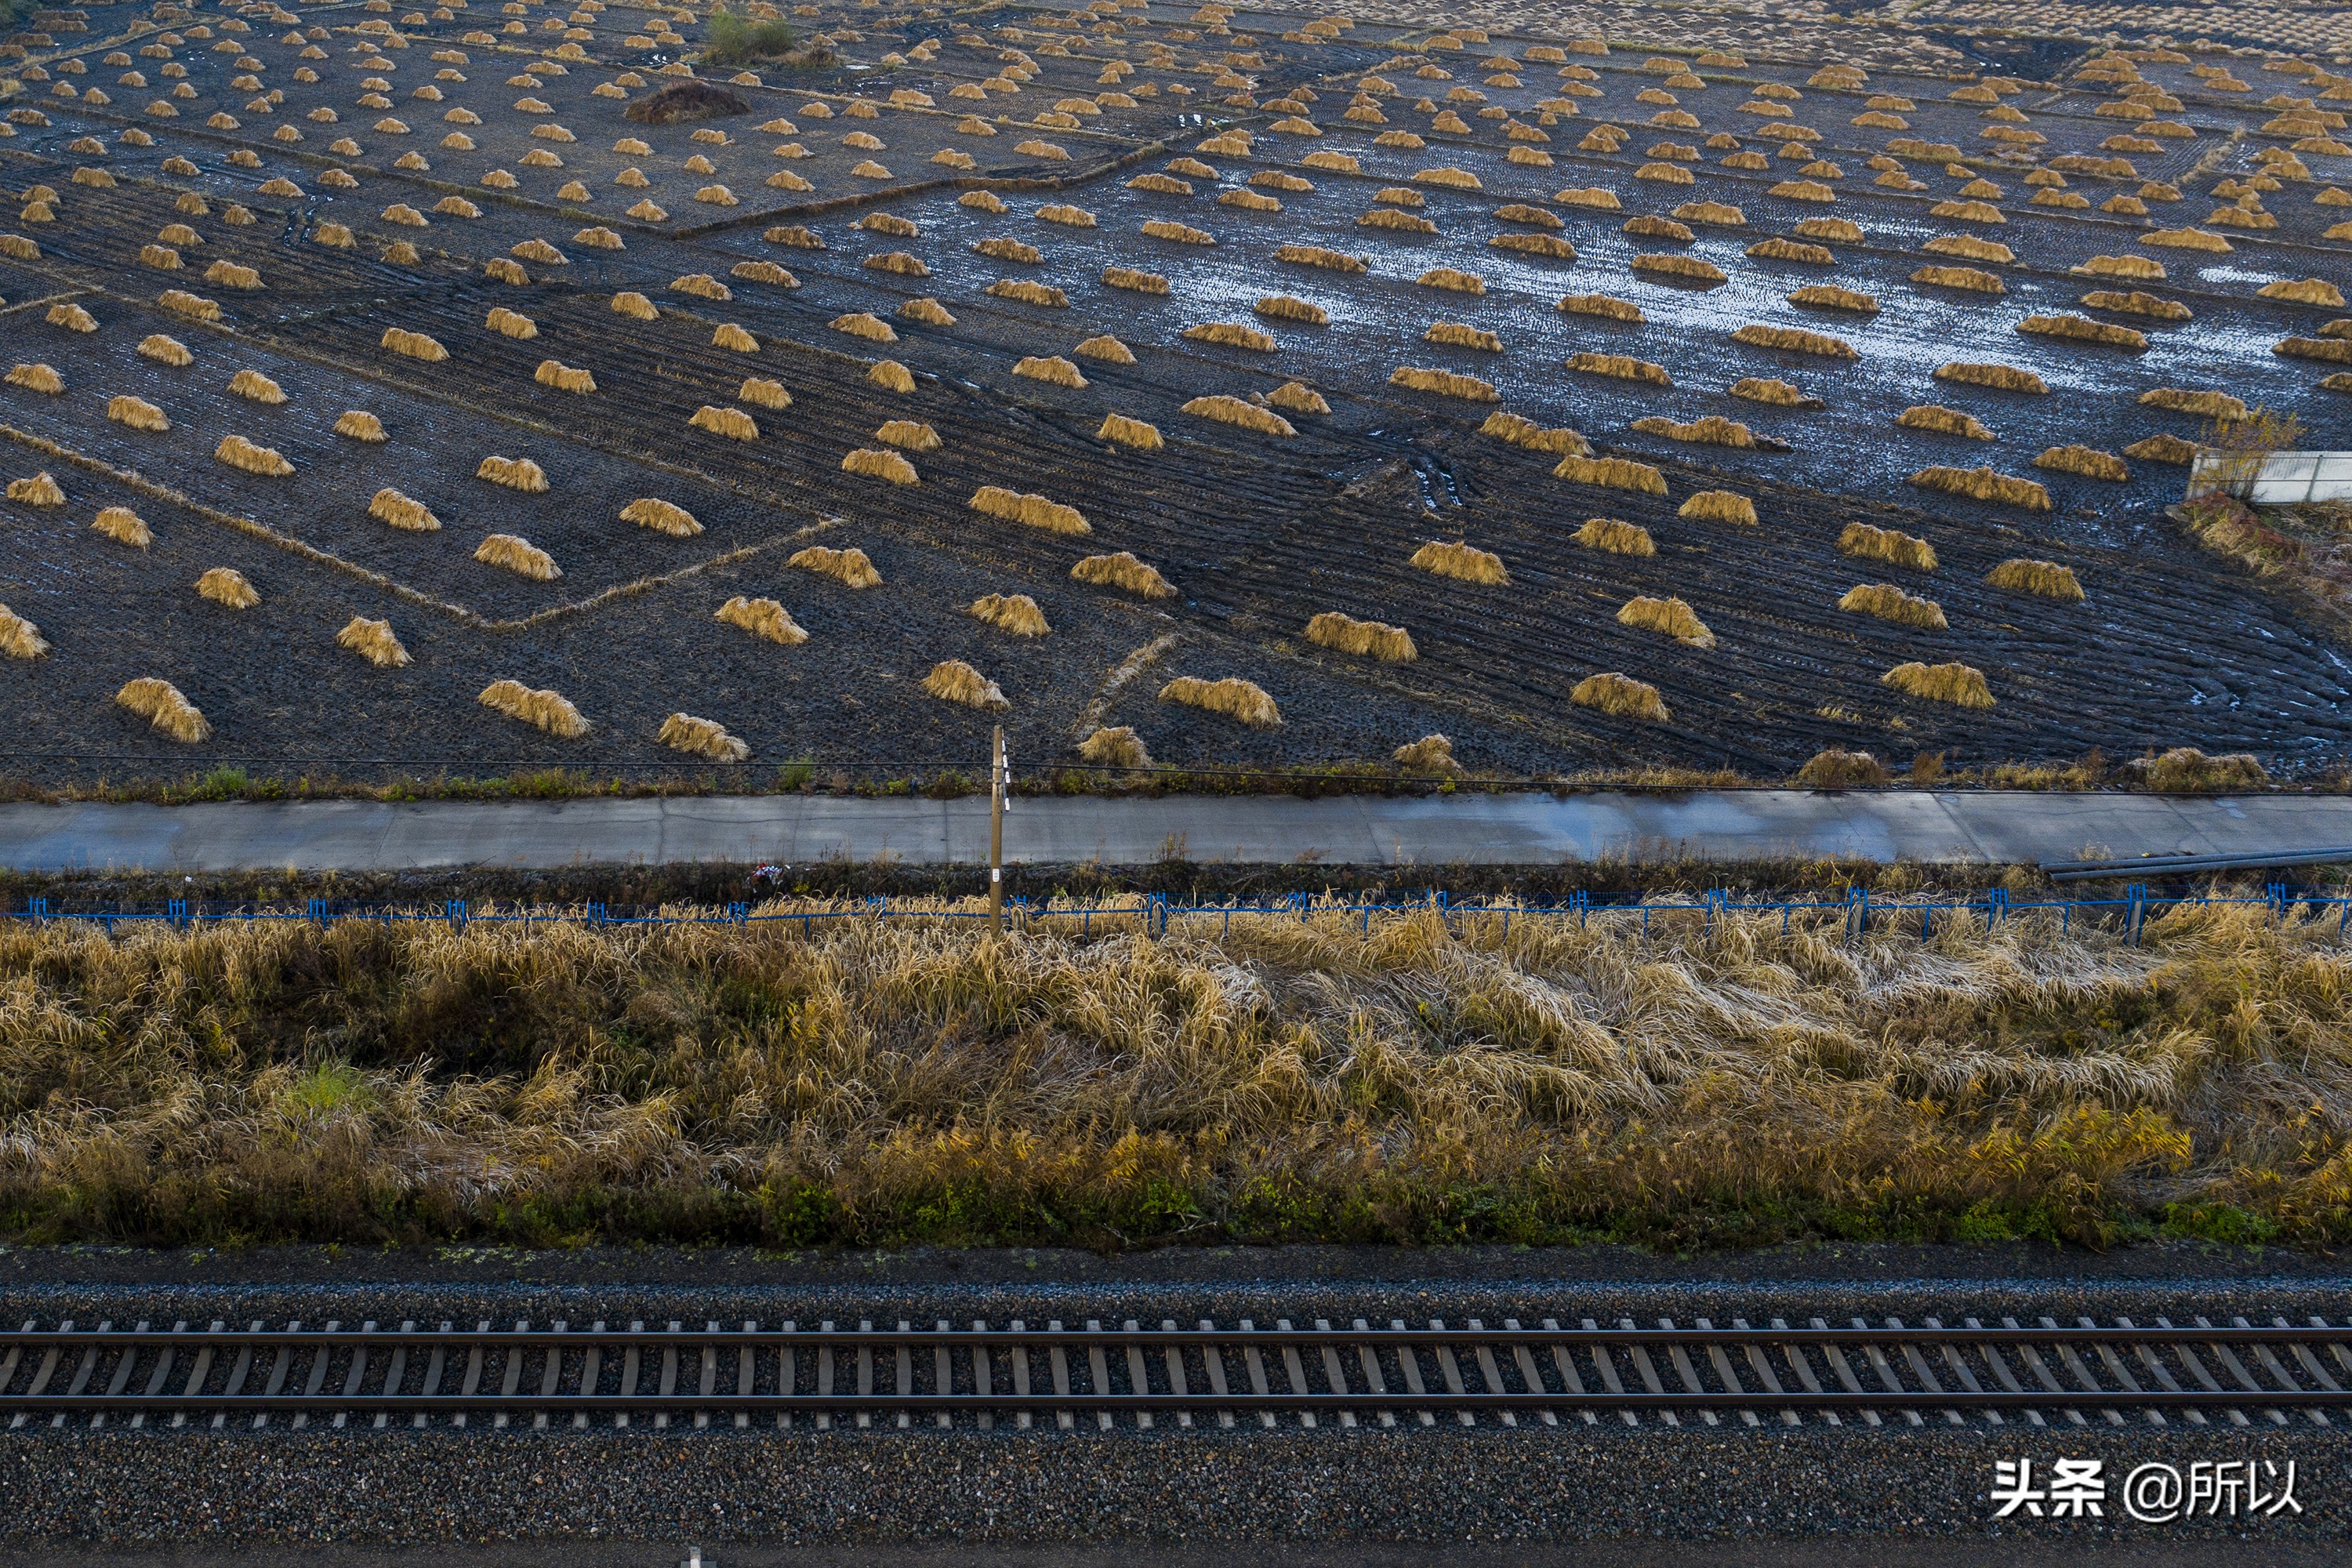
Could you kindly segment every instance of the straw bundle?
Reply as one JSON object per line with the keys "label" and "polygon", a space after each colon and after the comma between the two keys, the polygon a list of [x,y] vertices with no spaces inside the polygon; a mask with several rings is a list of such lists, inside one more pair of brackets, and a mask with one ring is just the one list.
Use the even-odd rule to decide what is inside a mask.
{"label": "straw bundle", "polygon": [[1261,331],[1243,324],[1224,321],[1213,321],[1186,329],[1181,334],[1185,339],[1268,353],[1275,352],[1278,345],[1274,338]]}
{"label": "straw bundle", "polygon": [[1732,492],[1718,490],[1695,492],[1678,509],[1677,516],[1696,521],[1723,522],[1746,526],[1757,526],[1759,520],[1753,502],[1749,498]]}
{"label": "straw bundle", "polygon": [[1278,248],[1275,255],[1276,260],[1349,274],[1360,274],[1368,270],[1367,259],[1321,247],[1297,244],[1286,244]]}
{"label": "straw bundle", "polygon": [[1189,706],[1234,718],[1245,725],[1261,728],[1277,727],[1282,721],[1279,710],[1272,697],[1254,682],[1234,677],[1210,681],[1189,676],[1176,678],[1164,684],[1158,695],[1159,700]]}
{"label": "straw bundle", "polygon": [[1009,595],[990,594],[975,601],[970,607],[970,614],[980,620],[1017,636],[1034,637],[1049,635],[1052,629],[1042,611],[1031,596],[1018,594]]}
{"label": "straw bundle", "polygon": [[1622,204],[1614,193],[1605,188],[1592,187],[1565,189],[1556,193],[1552,198],[1557,204],[1606,211],[1621,211]]}
{"label": "straw bundle", "polygon": [[1388,382],[1391,385],[1477,402],[1499,402],[1499,394],[1492,384],[1477,377],[1426,367],[1401,366],[1393,371]]}
{"label": "straw bundle", "polygon": [[1654,237],[1686,243],[1696,239],[1695,232],[1685,225],[1671,219],[1652,215],[1643,215],[1629,220],[1622,226],[1622,232],[1639,237]]}
{"label": "straw bundle", "polygon": [[699,407],[688,422],[690,426],[728,438],[748,442],[758,438],[760,430],[753,417],[739,409],[705,405]]}
{"label": "straw bundle", "polygon": [[1832,285],[1817,284],[1800,288],[1786,296],[1790,302],[1801,306],[1845,310],[1874,316],[1881,310],[1878,301],[1869,294]]}
{"label": "straw bundle", "polygon": [[51,645],[43,637],[35,623],[16,614],[6,605],[0,604],[0,651],[13,658],[26,659],[38,658],[51,650]]}
{"label": "straw bundle", "polygon": [[1680,185],[1687,185],[1695,183],[1695,176],[1691,170],[1675,163],[1655,162],[1640,164],[1633,176],[1638,180]]}
{"label": "straw bundle", "polygon": [[208,267],[203,276],[205,281],[215,286],[248,290],[258,290],[264,287],[260,275],[254,268],[217,259]]}
{"label": "straw bundle", "polygon": [[2144,279],[2161,279],[2168,276],[2164,265],[2156,259],[2136,256],[2095,255],[2070,269],[2080,275]]}
{"label": "straw bundle", "polygon": [[526,493],[534,494],[544,493],[549,488],[547,478],[539,464],[530,458],[513,459],[493,454],[485,458],[478,467],[476,478]]}
{"label": "straw bundle", "polygon": [[286,395],[278,383],[265,374],[250,369],[242,369],[236,373],[227,388],[234,394],[268,405],[282,405],[286,400]]}
{"label": "straw bundle", "polygon": [[1190,182],[1158,173],[1147,173],[1127,182],[1127,188],[1149,193],[1192,196],[1195,189]]}
{"label": "straw bundle", "polygon": [[142,264],[156,269],[181,269],[183,261],[179,251],[164,245],[151,243],[142,247],[138,258]]}
{"label": "straw bundle", "polygon": [[1635,324],[1643,324],[1644,318],[1640,307],[1633,302],[1604,294],[1564,295],[1558,302],[1557,309],[1563,312],[1592,315]]}
{"label": "straw bundle", "polygon": [[1328,324],[1328,314],[1325,309],[1307,301],[1286,295],[1261,296],[1253,308],[1255,313],[1271,319],[1298,321],[1319,326]]}
{"label": "straw bundle", "polygon": [[978,489],[966,504],[985,515],[1041,528],[1061,534],[1082,535],[1092,532],[1090,523],[1077,509],[1053,501],[1039,494],[1016,492],[1001,487],[986,486]]}
{"label": "straw bundle", "polygon": [[1670,713],[1655,686],[1614,671],[1596,673],[1581,679],[1570,691],[1570,701],[1613,715],[1659,722],[1667,721]]}
{"label": "straw bundle", "polygon": [[1628,263],[1635,271],[1695,281],[1711,289],[1728,282],[1727,275],[1712,264],[1697,258],[1675,255],[1638,254]]}
{"label": "straw bundle", "polygon": [[1428,219],[1390,207],[1382,206],[1365,212],[1355,220],[1360,226],[1418,235],[1434,235],[1439,232],[1436,225]]}
{"label": "straw bundle", "polygon": [[1925,571],[1936,570],[1939,561],[1931,544],[1898,531],[1880,529],[1865,523],[1853,522],[1845,526],[1837,544],[1843,553]]}
{"label": "straw bundle", "polygon": [[1062,289],[1026,279],[1001,279],[990,285],[986,292],[992,296],[1029,304],[1052,308],[1066,308],[1069,301]]}
{"label": "straw bundle", "polygon": [[379,417],[366,411],[352,410],[341,415],[333,428],[339,436],[370,444],[381,444],[389,439]]}
{"label": "straw bundle", "polygon": [[1278,415],[1237,397],[1223,395],[1213,395],[1192,398],[1181,405],[1182,412],[1265,434],[1286,437],[1297,436],[1296,427]]}
{"label": "straw bundle", "polygon": [[1145,222],[1140,227],[1140,232],[1149,237],[1197,246],[1213,246],[1218,243],[1213,237],[1205,231],[1177,222],[1155,219]]}
{"label": "straw bundle", "polygon": [[374,493],[368,509],[370,516],[396,529],[408,531],[433,531],[441,529],[441,521],[426,506],[406,496],[396,489],[386,487]]}
{"label": "straw bundle", "polygon": [[1935,379],[2007,391],[2041,395],[2049,393],[2048,385],[2035,373],[1995,363],[1952,362],[1940,366],[1934,374]]}
{"label": "straw bundle", "polygon": [[2273,345],[2273,352],[2275,355],[2329,363],[2352,363],[2352,341],[2327,338],[2316,339],[2289,337]]}
{"label": "straw bundle", "polygon": [[1988,441],[1996,439],[1995,434],[1970,415],[1940,405],[1924,405],[1908,407],[1895,421],[1897,426]]}
{"label": "straw bundle", "polygon": [[2008,246],[1970,236],[1958,235],[1938,237],[1926,242],[1922,248],[1929,253],[1954,256],[1968,260],[1987,261],[2003,265],[2012,264],[2016,257]]}
{"label": "straw bundle", "polygon": [[762,260],[748,260],[736,263],[730,270],[731,277],[742,281],[770,285],[790,289],[801,287],[797,277],[787,269],[773,262]]}
{"label": "straw bundle", "polygon": [[2065,602],[2082,602],[2085,595],[2074,571],[2064,565],[2046,561],[2020,557],[2004,561],[1987,574],[1985,581],[1993,587],[2032,595]]}
{"label": "straw bundle", "polygon": [[1103,363],[1124,365],[1137,363],[1135,354],[1121,340],[1108,334],[1099,334],[1081,341],[1074,349],[1074,353]]}
{"label": "straw bundle", "polygon": [[2145,334],[2136,330],[2100,322],[2078,316],[2037,314],[2027,317],[2018,323],[2015,330],[2019,332],[2056,337],[2123,348],[2136,352],[2145,350],[2148,343]]}
{"label": "straw bundle", "polygon": [[51,507],[64,504],[66,498],[61,489],[46,470],[30,477],[9,481],[6,489],[6,498],[9,501],[37,507]]}
{"label": "straw bundle", "polygon": [[1745,226],[1747,221],[1741,208],[1710,200],[1683,204],[1674,210],[1673,217],[1691,223],[1702,223],[1718,226]]}
{"label": "straw bundle", "polygon": [[61,395],[65,390],[64,379],[55,368],[44,363],[19,363],[5,376],[6,384],[51,395]]}
{"label": "straw bundle", "polygon": [[1461,542],[1431,541],[1421,545],[1408,562],[1411,566],[1438,575],[1484,585],[1507,585],[1511,580],[1499,556]]}
{"label": "straw bundle", "polygon": [[722,763],[738,763],[750,758],[749,744],[733,736],[719,723],[679,711],[669,714],[657,731],[657,741],[674,749]]}
{"label": "straw bundle", "polygon": [[1651,416],[1633,420],[1629,427],[1636,432],[1693,444],[1710,444],[1742,449],[1753,448],[1759,443],[1747,426],[1717,416],[1707,416],[1691,422],[1679,423],[1664,416]]}
{"label": "straw bundle", "polygon": [[716,301],[730,301],[733,297],[731,289],[708,273],[693,273],[676,278],[668,287],[669,290]]}
{"label": "straw bundle", "polygon": [[929,269],[922,260],[907,252],[896,251],[867,256],[863,264],[866,269],[920,279],[929,277]]}
{"label": "straw bundle", "polygon": [[1449,268],[1439,268],[1425,271],[1415,280],[1419,285],[1481,296],[1486,291],[1483,279],[1474,274]]}
{"label": "straw bundle", "polygon": [[1082,389],[1090,384],[1073,362],[1059,356],[1024,356],[1013,366],[1013,374],[1071,389]]}
{"label": "straw bundle", "polygon": [[1082,762],[1097,765],[1139,770],[1151,767],[1152,761],[1135,730],[1131,726],[1098,727],[1077,746],[1077,755]]}
{"label": "straw bundle", "polygon": [[[169,366],[183,367],[192,363],[193,355],[180,341],[164,334],[155,333],[143,337],[135,351],[142,356]],[[47,370],[46,366],[20,366],[18,370]],[[16,381],[16,373],[11,372],[9,379],[13,384],[28,384]],[[55,388],[36,387],[35,390],[62,390],[61,380]],[[54,378],[55,371],[48,373]]]}
{"label": "straw bundle", "polygon": [[1743,377],[1728,389],[1731,395],[1772,405],[1811,410],[1826,407],[1825,400],[1807,395],[1792,384],[1774,378]]}
{"label": "straw bundle", "polygon": [[2131,475],[2127,465],[2113,454],[2079,445],[2066,445],[2047,448],[2034,459],[2034,467],[2049,470],[2070,473],[2121,483],[2129,481]]}
{"label": "straw bundle", "polygon": [[638,498],[624,507],[619,514],[622,521],[648,528],[673,537],[688,537],[699,534],[704,528],[691,512],[668,501],[656,498]]}
{"label": "straw bundle", "polygon": [[911,394],[915,389],[915,382],[911,372],[899,363],[892,360],[883,360],[876,363],[868,371],[866,379],[871,384],[891,392],[900,394]]}
{"label": "straw bundle", "polygon": [[1575,542],[1583,547],[1636,557],[1654,557],[1656,552],[1654,542],[1646,528],[1619,520],[1597,517],[1587,520],[1573,537]]}
{"label": "straw bundle", "polygon": [[215,567],[204,572],[195,582],[194,588],[201,597],[236,610],[251,608],[260,603],[260,595],[242,574],[232,568]]}
{"label": "straw bundle", "polygon": [[1673,386],[1672,379],[1662,366],[1630,356],[1585,351],[1572,356],[1565,362],[1567,368],[1572,371],[1644,382],[1663,386]]}
{"label": "straw bundle", "polygon": [[401,668],[411,664],[411,657],[386,620],[370,619],[354,616],[337,635],[336,640],[339,647],[357,652],[377,668]]}
{"label": "straw bundle", "polygon": [[89,333],[98,330],[98,323],[84,308],[76,303],[66,302],[51,306],[44,320],[49,324],[78,332]]}
{"label": "straw bundle", "polygon": [[383,333],[380,343],[383,348],[396,354],[428,363],[439,363],[449,358],[446,350],[440,342],[427,334],[397,328],[388,328]]}
{"label": "straw bundle", "polygon": [[26,237],[11,234],[0,234],[0,255],[15,259],[26,260],[37,259],[41,253],[37,243]]}
{"label": "straw bundle", "polygon": [[1300,162],[1306,167],[1330,172],[1352,174],[1362,173],[1359,161],[1351,155],[1331,151],[1317,151],[1307,154]]}
{"label": "straw bundle", "polygon": [[658,310],[644,294],[633,291],[623,291],[614,295],[611,301],[611,308],[614,312],[641,321],[654,321],[658,319]]}
{"label": "straw bundle", "polygon": [[1687,603],[1677,597],[1663,598],[1638,596],[1628,601],[1615,617],[1622,625],[1664,633],[1689,646],[1704,648],[1714,648],[1717,639]]}
{"label": "straw bundle", "polygon": [[548,359],[541,362],[534,373],[534,379],[537,384],[559,390],[578,394],[593,394],[598,390],[593,373],[584,368],[566,366],[557,360]]}
{"label": "straw bundle", "polygon": [[1067,204],[1052,204],[1040,206],[1034,215],[1036,219],[1076,227],[1097,227],[1097,219],[1091,212]]}
{"label": "straw bundle", "polygon": [[1084,557],[1071,570],[1073,579],[1093,585],[1113,588],[1155,600],[1175,596],[1175,590],[1159,571],[1129,552],[1124,552]]}
{"label": "straw bundle", "polygon": [[[211,738],[211,727],[202,713],[171,683],[156,678],[137,678],[118,690],[115,702],[151,722],[154,729],[184,743],[197,743]],[[5,646],[10,638],[0,634],[0,646]]]}
{"label": "straw bundle", "polygon": [[1042,252],[1034,247],[1019,240],[1004,237],[989,237],[976,242],[970,247],[976,253],[993,258],[1026,264],[1037,264],[1043,261]]}
{"label": "straw bundle", "polygon": [[1597,458],[1570,454],[1553,468],[1553,477],[1572,482],[1605,488],[1617,488],[1664,496],[1668,490],[1661,472],[1650,465],[1620,457]]}
{"label": "straw bundle", "polygon": [[1589,455],[1591,447],[1579,432],[1570,428],[1546,428],[1521,416],[1499,411],[1489,415],[1480,428],[1482,433],[1528,449],[1557,455]]}
{"label": "straw bundle", "polygon": [[2136,313],[2168,321],[2184,321],[2193,319],[2193,310],[2181,302],[2141,291],[2093,290],[2083,295],[2081,302],[2085,308]]}
{"label": "straw bundle", "polygon": [[2193,443],[2167,433],[2150,437],[2126,446],[2122,456],[2134,460],[2188,467],[2192,461],[2200,448]]}
{"label": "straw bundle", "polygon": [[533,319],[503,307],[494,307],[488,311],[485,323],[488,329],[508,337],[519,340],[530,340],[538,336],[538,328]]}
{"label": "straw bundle", "polygon": [[1920,267],[1910,275],[1911,282],[1997,295],[2005,294],[2005,282],[1999,276],[1973,268],[1935,265]]}
{"label": "straw bundle", "polygon": [[1804,263],[1814,265],[1835,265],[1835,255],[1822,247],[1774,237],[1749,246],[1745,250],[1745,255],[1755,258]]}
{"label": "straw bundle", "polygon": [[152,542],[152,532],[143,520],[127,508],[115,506],[103,509],[97,514],[92,525],[93,530],[119,543],[140,549],[147,549]]}
{"label": "straw bundle", "polygon": [[1511,233],[1495,236],[1488,240],[1489,247],[1559,260],[1572,261],[1578,259],[1579,254],[1573,243],[1553,235]]}
{"label": "straw bundle", "polygon": [[1799,786],[1825,790],[1841,790],[1882,785],[1891,781],[1887,771],[1872,753],[1834,747],[1817,752],[1794,774],[1791,782]]}
{"label": "straw bundle", "polygon": [[1294,380],[1283,384],[1265,396],[1265,401],[1271,407],[1299,415],[1328,416],[1331,412],[1329,405],[1318,392],[1303,383]]}
{"label": "straw bundle", "polygon": [[1933,630],[1948,630],[1948,622],[1940,606],[1931,600],[1911,595],[1893,584],[1860,584],[1847,592],[1840,600],[1837,606],[1843,611],[1862,613],[1895,623]]}
{"label": "straw bundle", "polygon": [[218,459],[244,471],[268,477],[288,477],[295,472],[294,466],[274,449],[259,446],[240,436],[231,435],[224,437],[215,452]]}
{"label": "straw bundle", "polygon": [[107,418],[142,431],[159,432],[167,431],[172,427],[168,417],[160,407],[135,395],[119,395],[110,399],[107,409]]}
{"label": "straw bundle", "polygon": [[534,581],[549,581],[562,575],[561,570],[547,552],[520,536],[494,532],[486,537],[472,556],[475,561],[510,571]]}
{"label": "straw bundle", "polygon": [[1317,613],[1304,628],[1309,641],[1352,656],[1368,656],[1384,662],[1408,662],[1418,658],[1417,650],[1409,633],[1403,628],[1376,621],[1360,620],[1339,612]]}
{"label": "straw bundle", "polygon": [[987,710],[1003,710],[1012,706],[997,685],[962,660],[950,659],[938,663],[921,681],[922,689],[938,699]]}
{"label": "straw bundle", "polygon": [[1859,226],[1849,219],[1832,217],[1807,218],[1794,226],[1792,232],[1803,239],[1851,244],[1862,243],[1864,237]]}
{"label": "straw bundle", "polygon": [[[1797,329],[1752,323],[1736,330],[1731,335],[1732,340],[1746,345],[1850,359],[1858,358],[1858,351],[1851,344],[1834,336]],[[1812,290],[1800,290],[1800,295]]]}
{"label": "straw bundle", "polygon": [[782,646],[797,646],[808,640],[808,634],[799,626],[777,601],[768,598],[750,598],[740,595],[727,599],[713,618]]}
{"label": "straw bundle", "polygon": [[1097,438],[1141,450],[1161,450],[1164,445],[1160,433],[1151,424],[1112,413],[1107,415],[1097,433]]}
{"label": "straw bundle", "polygon": [[2053,509],[2046,489],[2038,483],[1997,473],[1987,466],[1971,470],[1934,466],[1913,474],[1908,481],[1914,485],[1976,500],[2036,510],[2049,510]]}
{"label": "straw bundle", "polygon": [[883,580],[864,552],[857,548],[841,549],[811,545],[787,558],[787,565],[833,578],[850,589],[864,589],[880,584]]}
{"label": "straw bundle", "polygon": [[843,471],[865,477],[878,479],[898,486],[914,486],[919,482],[917,471],[908,460],[897,452],[879,448],[860,448],[850,451],[844,458],[841,465]]}
{"label": "straw bundle", "polygon": [[933,427],[928,424],[905,419],[893,419],[884,423],[876,432],[876,438],[887,445],[911,451],[929,451],[939,449],[941,444],[939,437]]}
{"label": "straw bundle", "polygon": [[1164,276],[1139,269],[1118,267],[1106,267],[1101,278],[1106,285],[1129,290],[1163,296],[1169,292],[1168,280]]}
{"label": "straw bundle", "polygon": [[518,286],[529,285],[530,279],[527,272],[519,263],[505,258],[491,258],[484,263],[484,274],[492,279]]}
{"label": "straw bundle", "polygon": [[499,679],[485,689],[477,699],[481,704],[545,731],[567,739],[584,735],[591,726],[570,701],[553,689],[533,689],[511,679]]}
{"label": "straw bundle", "polygon": [[1881,683],[1919,699],[1948,702],[1969,708],[1983,709],[1996,705],[1982,671],[1960,662],[1929,665],[1915,660],[1892,668],[1881,677]]}

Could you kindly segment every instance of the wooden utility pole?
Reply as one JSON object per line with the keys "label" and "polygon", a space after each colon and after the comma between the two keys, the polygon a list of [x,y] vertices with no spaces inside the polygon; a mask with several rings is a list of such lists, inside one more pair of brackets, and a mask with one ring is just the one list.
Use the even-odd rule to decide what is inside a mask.
{"label": "wooden utility pole", "polygon": [[1003,726],[994,728],[991,779],[989,919],[992,933],[1001,932],[1003,926],[1003,821],[1005,805],[1008,772]]}

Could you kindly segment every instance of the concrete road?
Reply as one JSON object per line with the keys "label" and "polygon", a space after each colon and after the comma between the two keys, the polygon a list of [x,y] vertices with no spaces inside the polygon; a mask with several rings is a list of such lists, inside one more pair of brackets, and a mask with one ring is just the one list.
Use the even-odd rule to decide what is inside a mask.
{"label": "concrete road", "polygon": [[[1393,867],[1843,857],[1890,861],[2007,863],[2092,857],[2217,853],[2352,846],[2352,797],[2282,795],[2189,799],[2126,795],[1832,793],[1772,790],[1668,795],[1601,792],[1556,799],[1548,795],[1305,800],[1290,797],[1020,800],[1007,816],[1007,858],[1017,862],[1136,864],[1174,857],[1204,862],[1359,864]],[[862,861],[966,865],[985,861],[987,802],[784,795],[493,804],[319,802],[165,806],[93,804],[0,805],[0,863],[18,870],[387,870],[474,866],[538,868],[619,864]]]}

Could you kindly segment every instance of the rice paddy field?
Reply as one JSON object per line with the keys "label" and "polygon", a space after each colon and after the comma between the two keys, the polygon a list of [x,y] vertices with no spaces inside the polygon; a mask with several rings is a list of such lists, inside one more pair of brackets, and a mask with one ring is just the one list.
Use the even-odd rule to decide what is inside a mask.
{"label": "rice paddy field", "polygon": [[362,3],[42,11],[0,49],[0,365],[9,553],[0,563],[0,771],[44,781],[176,777],[218,763],[341,775],[575,765],[976,767],[1000,721],[1019,764],[1374,763],[1438,732],[1463,765],[1513,773],[1664,763],[1783,775],[1825,747],[1968,764],[2193,745],[2314,776],[2352,750],[2346,626],[2167,519],[2207,426],[2259,406],[2337,447],[2352,402],[2352,37],[2336,14],[2233,8],[1926,6],[1843,21],[1813,9],[1381,6],[1344,15],[1124,3],[957,9],[751,4],[744,20],[793,29],[792,52],[719,59],[707,5]]}

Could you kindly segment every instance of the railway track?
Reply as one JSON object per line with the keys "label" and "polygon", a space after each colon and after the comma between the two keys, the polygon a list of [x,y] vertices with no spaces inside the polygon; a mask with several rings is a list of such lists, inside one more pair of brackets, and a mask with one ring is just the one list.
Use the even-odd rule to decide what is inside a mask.
{"label": "railway track", "polygon": [[2149,1321],[1941,1320],[1828,1322],[1240,1322],[914,1324],[609,1323],[324,1323],[24,1325],[0,1336],[0,1409],[11,1432],[68,1426],[219,1429],[656,1426],[1092,1428],[1613,1424],[1905,1426],[1930,1425],[2326,1426],[2352,1416],[2352,1322]]}

